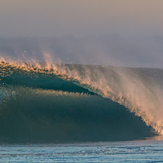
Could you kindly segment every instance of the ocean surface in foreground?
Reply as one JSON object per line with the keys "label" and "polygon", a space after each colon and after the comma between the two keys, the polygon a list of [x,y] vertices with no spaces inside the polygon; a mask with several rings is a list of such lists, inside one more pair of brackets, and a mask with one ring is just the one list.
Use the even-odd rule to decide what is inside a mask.
{"label": "ocean surface in foreground", "polygon": [[51,162],[133,162],[137,163],[138,162],[144,163],[163,162],[163,141],[127,141],[123,142],[100,142],[92,143],[58,144],[42,144],[36,145],[32,144],[28,145],[0,145],[0,162],[8,163],[9,162],[15,163],[19,162],[23,163],[30,162],[42,162],[46,163]]}

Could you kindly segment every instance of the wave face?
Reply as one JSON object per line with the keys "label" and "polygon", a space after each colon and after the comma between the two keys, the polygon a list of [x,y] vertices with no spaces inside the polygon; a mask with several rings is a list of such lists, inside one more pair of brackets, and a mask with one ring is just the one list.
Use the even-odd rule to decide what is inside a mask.
{"label": "wave face", "polygon": [[36,64],[20,63],[1,61],[0,66],[0,142],[3,143],[55,143],[93,141],[116,141],[142,139],[154,136],[158,134],[162,134],[162,92],[163,70],[157,69],[138,69],[96,66],[72,65],[61,65],[34,63]]}

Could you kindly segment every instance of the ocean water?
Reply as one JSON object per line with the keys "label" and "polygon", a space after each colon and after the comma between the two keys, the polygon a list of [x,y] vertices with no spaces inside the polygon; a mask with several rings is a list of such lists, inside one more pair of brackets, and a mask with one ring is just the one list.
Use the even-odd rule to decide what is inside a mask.
{"label": "ocean water", "polygon": [[46,144],[38,145],[34,144],[28,145],[0,145],[0,161],[5,163],[10,162],[14,163],[21,162],[44,162],[48,163],[51,162],[82,162],[120,162],[124,163],[127,162],[131,162],[138,163],[136,162],[145,163],[163,162],[163,141],[128,141],[126,142],[97,142],[91,143],[87,142],[87,143],[64,144]]}
{"label": "ocean water", "polygon": [[162,156],[163,112],[163,69],[137,68],[129,68],[102,66],[82,65],[43,63],[34,62],[30,63],[18,62],[2,60],[0,63],[0,161],[3,162],[95,162],[163,162]]}

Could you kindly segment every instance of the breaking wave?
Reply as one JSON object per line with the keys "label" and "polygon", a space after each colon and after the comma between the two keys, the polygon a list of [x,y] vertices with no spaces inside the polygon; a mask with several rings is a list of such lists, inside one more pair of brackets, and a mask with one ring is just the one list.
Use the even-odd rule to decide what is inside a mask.
{"label": "breaking wave", "polygon": [[42,142],[48,143],[67,142],[90,141],[116,141],[142,139],[159,135],[163,133],[162,127],[163,123],[162,117],[163,113],[162,91],[163,73],[162,69],[125,68],[87,65],[68,65],[48,63],[24,63],[1,60],[0,69],[0,142],[7,142],[11,143],[20,142]]}

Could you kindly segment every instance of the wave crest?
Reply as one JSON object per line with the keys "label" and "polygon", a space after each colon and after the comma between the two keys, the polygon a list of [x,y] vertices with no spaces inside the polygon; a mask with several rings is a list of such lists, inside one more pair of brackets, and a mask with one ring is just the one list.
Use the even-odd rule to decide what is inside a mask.
{"label": "wave crest", "polygon": [[[5,94],[2,88],[7,90],[15,90],[25,88],[25,89],[29,88],[35,91],[33,98],[39,94],[47,95],[43,98],[48,97],[47,94],[57,94],[61,93],[62,97],[68,93],[68,97],[71,97],[71,91],[73,95],[83,97],[91,95],[87,99],[96,97],[101,98],[105,100],[109,99],[120,104],[118,107],[124,108],[123,106],[127,107],[130,110],[131,114],[133,113],[138,116],[145,122],[147,126],[152,126],[156,134],[157,133],[162,134],[163,121],[162,120],[162,96],[162,92],[163,70],[159,69],[126,68],[110,67],[102,66],[80,65],[68,65],[48,63],[24,63],[12,62],[3,60],[0,65],[1,85],[1,92]],[[108,107],[110,107],[110,104],[108,100]],[[54,92],[52,91],[57,91],[58,93]],[[65,97],[63,101],[67,99]]]}

